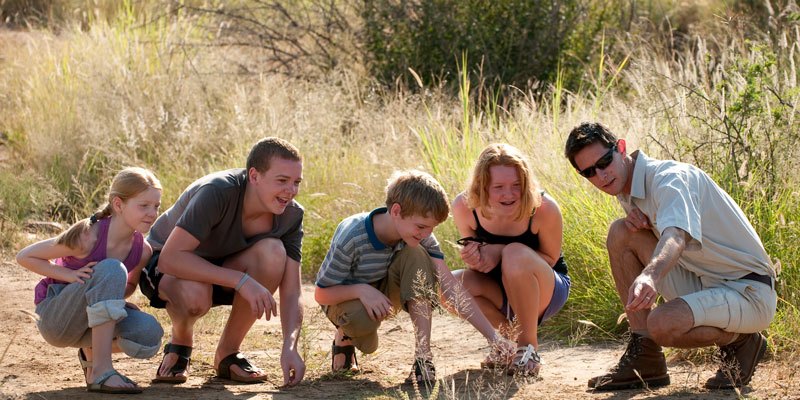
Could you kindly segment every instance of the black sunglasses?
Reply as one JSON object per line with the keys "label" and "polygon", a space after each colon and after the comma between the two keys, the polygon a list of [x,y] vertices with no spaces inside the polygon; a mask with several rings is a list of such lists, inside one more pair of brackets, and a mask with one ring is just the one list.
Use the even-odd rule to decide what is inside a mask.
{"label": "black sunglasses", "polygon": [[599,158],[595,164],[582,170],[576,170],[580,175],[586,178],[590,178],[596,176],[596,170],[599,169],[601,170],[607,168],[613,161],[613,155],[617,148],[617,146],[615,145],[607,151],[601,158]]}
{"label": "black sunglasses", "polygon": [[485,244],[486,244],[486,242],[483,238],[477,237],[465,237],[457,240],[456,243],[462,246],[466,246],[469,242],[476,242],[481,246]]}

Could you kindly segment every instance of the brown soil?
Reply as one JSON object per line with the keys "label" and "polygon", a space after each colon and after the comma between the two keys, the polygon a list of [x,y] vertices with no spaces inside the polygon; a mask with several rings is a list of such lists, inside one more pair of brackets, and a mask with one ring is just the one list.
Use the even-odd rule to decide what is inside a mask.
{"label": "brown soil", "polygon": [[[313,300],[313,285],[304,285],[305,325],[301,342],[308,368],[304,381],[295,388],[280,388],[282,377],[279,365],[280,326],[278,319],[257,322],[242,347],[248,357],[270,373],[270,382],[256,385],[235,385],[215,378],[211,363],[214,347],[225,318],[226,308],[218,307],[197,324],[192,376],[187,383],[176,386],[150,383],[161,357],[138,361],[115,354],[115,367],[144,387],[144,394],[129,398],[215,399],[220,398],[402,398],[404,393],[415,399],[414,387],[402,383],[410,368],[413,346],[413,332],[406,314],[385,322],[381,329],[381,347],[375,354],[360,356],[363,373],[353,377],[334,376],[328,373],[330,366],[329,352],[332,333],[331,327]],[[479,363],[488,351],[485,340],[467,323],[451,316],[437,314],[434,319],[433,349],[441,385],[439,398],[508,398],[599,399],[686,398],[718,399],[738,397],[735,391],[705,391],[701,385],[716,370],[713,365],[693,365],[687,362],[670,362],[672,385],[654,391],[632,390],[595,394],[586,388],[587,379],[602,372],[616,361],[623,351],[621,343],[568,347],[553,341],[542,343],[541,351],[544,364],[539,379],[522,379],[480,370]],[[0,398],[73,399],[100,396],[87,393],[74,349],[56,348],[43,341],[33,321],[33,288],[39,277],[19,266],[7,255],[0,264],[0,322]],[[800,382],[796,362],[771,360],[760,365],[750,387],[743,389],[741,395],[756,398],[800,398]],[[158,316],[168,332],[168,320],[164,312],[142,307]],[[143,298],[137,294],[134,301],[143,306]],[[422,397],[427,398],[430,391],[421,387]]]}

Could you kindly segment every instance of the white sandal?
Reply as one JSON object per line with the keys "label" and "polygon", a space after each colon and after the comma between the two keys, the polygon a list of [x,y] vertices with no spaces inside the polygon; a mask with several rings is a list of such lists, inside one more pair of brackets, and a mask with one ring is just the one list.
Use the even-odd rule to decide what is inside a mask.
{"label": "white sandal", "polygon": [[[508,372],[509,375],[519,374],[527,376],[537,376],[542,363],[539,355],[532,344],[528,344],[527,346],[521,346],[516,349],[516,353],[509,367]],[[534,363],[534,367],[528,369],[524,368],[532,361]]]}

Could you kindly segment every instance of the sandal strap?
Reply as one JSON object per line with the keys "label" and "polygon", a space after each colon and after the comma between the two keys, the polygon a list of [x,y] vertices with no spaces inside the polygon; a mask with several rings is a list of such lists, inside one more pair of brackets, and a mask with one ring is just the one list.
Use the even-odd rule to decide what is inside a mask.
{"label": "sandal strap", "polygon": [[[335,345],[335,339],[332,346],[332,359],[339,354],[343,354],[345,357],[345,362],[342,367],[342,370],[350,370],[354,364],[358,367],[358,362],[357,357],[355,351],[355,346],[351,345],[339,346]],[[332,370],[333,368],[333,360],[332,362]]]}
{"label": "sandal strap", "polygon": [[[178,355],[178,358],[169,371],[173,376],[177,376],[180,373],[185,373],[191,360],[192,348],[191,346],[177,345],[178,344],[167,343],[164,348],[164,355],[171,353]],[[163,365],[163,358],[162,363]]]}
{"label": "sandal strap", "polygon": [[164,354],[172,353],[177,354],[181,358],[189,360],[191,356],[193,348],[190,346],[180,345],[171,343],[167,343],[164,348]]}
{"label": "sandal strap", "polygon": [[120,377],[123,382],[131,384],[136,385],[136,383],[124,375],[112,368],[108,371],[96,379],[91,385],[103,385],[107,380],[116,375]]}
{"label": "sandal strap", "polygon": [[542,364],[541,359],[538,353],[532,344],[528,344],[527,346],[521,346],[516,349],[516,353],[514,357],[513,364],[518,367],[523,367],[531,360],[541,365]]}
{"label": "sandal strap", "polygon": [[86,373],[85,369],[90,368],[92,368],[92,361],[88,361],[86,356],[82,349],[83,348],[79,348],[78,353],[79,361],[81,365],[81,366],[84,370],[84,374],[87,374]]}
{"label": "sandal strap", "polygon": [[423,369],[426,369],[432,373],[435,373],[436,369],[432,361],[428,359],[416,358],[413,365],[414,369],[415,376],[422,376],[423,372]]}
{"label": "sandal strap", "polygon": [[231,379],[230,367],[234,365],[238,366],[244,373],[257,373],[261,371],[247,360],[243,354],[238,351],[227,356],[220,361],[217,374],[221,377],[227,379]]}

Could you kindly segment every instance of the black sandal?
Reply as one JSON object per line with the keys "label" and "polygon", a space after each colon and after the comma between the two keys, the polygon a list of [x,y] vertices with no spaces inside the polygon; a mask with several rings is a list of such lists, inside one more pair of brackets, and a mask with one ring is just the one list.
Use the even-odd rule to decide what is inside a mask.
{"label": "black sandal", "polygon": [[[359,371],[359,367],[357,357],[355,351],[355,347],[352,345],[339,346],[335,345],[335,339],[334,339],[331,352],[332,353],[331,370],[334,372],[349,372],[356,373]],[[342,368],[338,370],[334,369],[334,357],[339,354],[343,354],[345,357],[345,362],[342,367]]]}
{"label": "black sandal", "polygon": [[416,380],[417,383],[426,383],[424,384],[432,383],[436,381],[435,372],[435,367],[432,361],[428,359],[416,358],[413,364],[413,378],[410,376],[406,378],[405,383],[412,383]]}
{"label": "black sandal", "polygon": [[190,362],[192,350],[191,346],[178,345],[170,343],[167,343],[164,348],[164,352],[165,356],[170,353],[178,354],[178,358],[176,362],[168,372],[173,376],[162,376],[157,374],[163,364],[163,359],[157,371],[156,378],[152,381],[157,382],[173,383],[177,384],[186,382],[188,378],[186,375],[178,376],[179,373],[185,373]]}
{"label": "black sandal", "polygon": [[227,356],[220,361],[217,371],[217,376],[220,378],[227,379],[235,382],[246,383],[259,383],[264,382],[269,378],[265,375],[255,376],[241,376],[230,372],[230,367],[234,365],[238,366],[244,373],[263,373],[263,371],[252,364],[245,358],[243,354],[238,351]]}

